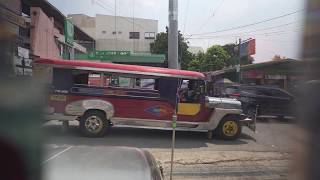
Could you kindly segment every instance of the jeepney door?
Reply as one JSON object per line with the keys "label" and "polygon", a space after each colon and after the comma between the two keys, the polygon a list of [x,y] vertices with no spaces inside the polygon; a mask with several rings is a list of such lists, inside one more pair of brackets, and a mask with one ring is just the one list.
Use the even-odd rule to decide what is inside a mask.
{"label": "jeepney door", "polygon": [[203,83],[202,81],[192,80],[183,80],[182,84],[180,88],[179,94],[178,113],[178,115],[182,115],[193,116],[197,115],[200,112],[201,108],[201,103],[203,99],[203,94],[202,89]]}

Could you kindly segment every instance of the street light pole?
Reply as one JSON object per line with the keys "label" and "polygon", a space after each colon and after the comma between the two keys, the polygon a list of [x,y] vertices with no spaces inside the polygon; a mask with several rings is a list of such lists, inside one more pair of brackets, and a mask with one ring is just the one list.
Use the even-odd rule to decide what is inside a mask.
{"label": "street light pole", "polygon": [[169,0],[169,21],[168,40],[168,67],[172,69],[179,69],[178,56],[178,0]]}

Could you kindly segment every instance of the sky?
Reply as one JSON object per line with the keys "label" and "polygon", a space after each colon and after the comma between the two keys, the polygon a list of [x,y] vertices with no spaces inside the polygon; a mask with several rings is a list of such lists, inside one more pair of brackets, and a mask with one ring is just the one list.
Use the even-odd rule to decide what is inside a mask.
{"label": "sky", "polygon": [[[249,38],[256,38],[256,53],[253,57],[255,58],[255,63],[267,61],[271,60],[275,54],[289,58],[299,59],[303,27],[303,23],[305,4],[305,0],[178,0],[179,11],[178,16],[179,29],[184,35],[191,46],[201,46],[204,50],[213,45],[222,45],[230,43],[236,43],[240,37],[243,41]],[[115,1],[116,3],[117,15],[124,16],[152,19],[158,20],[158,32],[163,32],[168,24],[168,0],[48,0],[64,14],[85,14],[91,16],[95,16],[95,14],[103,14],[114,15],[115,11]],[[274,18],[279,16],[284,16],[273,20],[242,28],[238,28],[228,31],[223,30],[263,21],[269,19]]]}

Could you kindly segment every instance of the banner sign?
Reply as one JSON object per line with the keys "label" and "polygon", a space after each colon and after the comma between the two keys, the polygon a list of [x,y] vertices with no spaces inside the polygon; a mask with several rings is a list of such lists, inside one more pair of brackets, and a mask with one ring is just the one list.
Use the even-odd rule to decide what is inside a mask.
{"label": "banner sign", "polygon": [[131,52],[129,51],[93,51],[89,53],[88,56],[91,59],[108,59],[108,57],[113,56],[130,56],[131,54]]}
{"label": "banner sign", "polygon": [[73,45],[74,39],[74,26],[69,20],[65,20],[64,25],[64,30],[65,42],[68,44]]}
{"label": "banner sign", "polygon": [[240,44],[240,57],[246,56],[253,55],[256,53],[256,40],[254,39],[250,39],[252,38],[249,39],[246,41]]}

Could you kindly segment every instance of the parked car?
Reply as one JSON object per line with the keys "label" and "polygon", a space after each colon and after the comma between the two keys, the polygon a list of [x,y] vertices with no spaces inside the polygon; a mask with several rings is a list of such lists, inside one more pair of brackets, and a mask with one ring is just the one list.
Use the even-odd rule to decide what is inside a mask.
{"label": "parked car", "polygon": [[279,88],[262,86],[240,85],[236,85],[225,88],[223,95],[226,97],[235,98],[242,102],[242,107],[244,113],[251,117],[256,113],[256,107],[258,106],[257,116],[276,116],[280,118],[287,116],[294,116],[292,109],[294,102],[294,97],[289,93]]}
{"label": "parked car", "polygon": [[71,147],[57,158],[50,158],[43,162],[45,179],[52,180],[68,180],[72,179],[77,180],[99,180],[103,179],[126,180],[163,180],[163,171],[161,166],[150,152],[138,148],[122,147],[116,147],[118,146],[110,147],[105,146],[103,147],[92,147],[84,146],[78,147]]}

